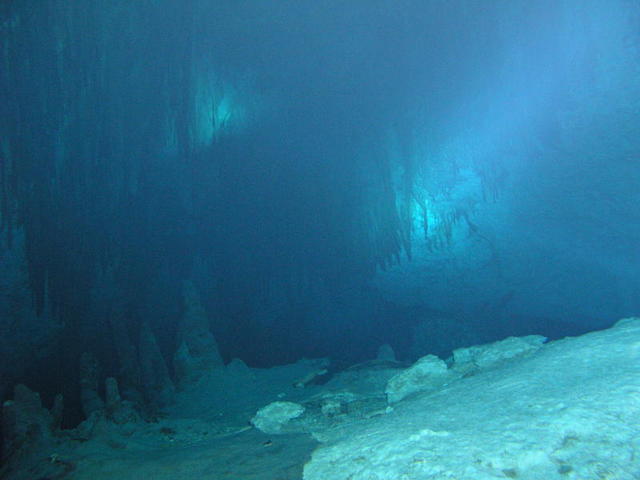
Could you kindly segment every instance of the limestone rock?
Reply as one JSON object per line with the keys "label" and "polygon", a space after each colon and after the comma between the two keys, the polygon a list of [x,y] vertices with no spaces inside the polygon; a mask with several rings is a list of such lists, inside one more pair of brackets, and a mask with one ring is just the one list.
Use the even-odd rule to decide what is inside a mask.
{"label": "limestone rock", "polygon": [[36,448],[36,446],[51,439],[60,422],[62,406],[62,397],[56,397],[53,414],[43,407],[39,394],[32,391],[24,385],[20,384],[15,387],[13,400],[8,400],[3,403],[2,410],[2,423],[3,445],[2,458],[5,460],[20,450],[27,449],[31,447]]}
{"label": "limestone rock", "polygon": [[184,285],[184,299],[185,309],[180,328],[178,348],[174,356],[174,365],[177,381],[182,385],[196,382],[205,373],[214,368],[222,368],[224,364],[215,339],[209,328],[209,321],[197,290],[191,281],[187,281]]}
{"label": "limestone rock", "polygon": [[448,371],[447,366],[444,361],[433,355],[427,355],[419,360],[412,366],[391,378],[387,384],[385,391],[389,403],[396,403],[414,392],[435,390],[452,379],[452,374]]}
{"label": "limestone rock", "polygon": [[342,402],[337,398],[326,398],[322,401],[321,408],[321,412],[324,416],[329,418],[337,416],[345,412],[345,408]]}
{"label": "limestone rock", "polygon": [[119,392],[118,384],[116,379],[112,377],[108,377],[105,381],[105,389],[106,405],[107,411],[111,411],[115,409],[121,403],[121,398]]}
{"label": "limestone rock", "polygon": [[150,405],[156,408],[163,407],[171,403],[174,397],[175,389],[163,357],[154,334],[147,321],[143,322],[140,334],[139,352],[141,371],[141,378],[145,396]]}
{"label": "limestone rock", "polygon": [[105,392],[106,400],[105,402],[107,418],[117,425],[121,425],[129,423],[136,423],[142,421],[142,417],[135,408],[132,402],[126,400],[122,400],[116,379],[112,377],[110,377],[105,380]]}
{"label": "limestone rock", "polygon": [[302,405],[296,403],[283,401],[278,401],[270,404],[260,409],[253,418],[251,422],[254,426],[263,432],[269,434],[274,434],[283,433],[283,427],[291,420],[298,417],[304,413],[305,409]]}
{"label": "limestone rock", "polygon": [[457,371],[462,371],[467,372],[474,369],[484,369],[496,365],[500,362],[537,351],[547,339],[539,335],[531,335],[523,337],[510,337],[500,341],[489,344],[457,349],[453,351],[454,369]]}
{"label": "limestone rock", "polygon": [[446,390],[430,395],[416,395],[406,399],[392,414],[349,425],[345,428],[314,436],[323,442],[304,466],[304,480],[427,479],[492,480],[499,479],[538,480],[637,479],[640,471],[640,425],[638,421],[640,364],[640,319],[621,322],[613,328],[552,342],[542,346],[539,353],[512,358],[496,367],[479,371],[477,375],[449,383]]}
{"label": "limestone rock", "polygon": [[61,427],[62,420],[64,408],[64,400],[62,394],[57,394],[54,398],[54,402],[50,412],[52,420],[51,426],[53,431],[58,431]]}
{"label": "limestone rock", "polygon": [[81,356],[80,361],[80,374],[81,402],[82,408],[85,418],[89,418],[92,413],[104,410],[104,403],[98,394],[99,376],[99,368],[97,360],[94,355],[88,352],[84,352]]}

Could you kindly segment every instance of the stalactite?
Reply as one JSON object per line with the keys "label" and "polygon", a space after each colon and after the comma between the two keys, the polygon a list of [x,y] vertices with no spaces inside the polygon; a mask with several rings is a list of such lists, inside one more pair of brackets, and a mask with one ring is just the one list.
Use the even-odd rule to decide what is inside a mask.
{"label": "stalactite", "polygon": [[[182,48],[152,36],[161,31],[145,31],[142,27],[147,15],[164,24],[178,41],[183,31],[173,25],[172,12],[164,8],[169,4],[176,11],[182,11],[179,2],[143,2],[127,7],[108,0],[67,4],[54,0],[17,3],[5,8],[19,18],[19,28],[2,28],[2,64],[6,67],[0,77],[0,91],[11,91],[3,105],[0,133],[3,146],[0,165],[0,213],[3,230],[10,232],[13,222],[25,224],[32,285],[37,305],[43,306],[44,283],[49,277],[54,303],[64,311],[67,305],[77,304],[83,288],[89,289],[94,265],[105,264],[105,254],[120,255],[119,250],[131,243],[126,222],[118,222],[119,210],[128,209],[130,181],[121,181],[140,172],[151,172],[164,144],[164,118],[170,116],[169,106],[157,98],[165,89],[176,100],[176,110],[186,105],[189,61],[180,51],[190,40],[185,40]],[[157,60],[146,62],[147,52],[141,51],[129,58],[130,49],[149,49],[159,46],[168,51],[157,55]],[[189,121],[187,109],[176,121],[188,129]],[[180,140],[187,148],[191,141],[186,134]],[[130,58],[140,58],[139,65],[130,66]],[[170,74],[178,62],[180,74]],[[16,218],[13,214],[14,200],[19,211]],[[153,116],[143,119],[142,115],[155,111]]]}
{"label": "stalactite", "polygon": [[[294,298],[309,295],[316,283],[334,283],[334,279],[371,273],[400,261],[402,251],[411,257],[412,181],[416,174],[406,139],[400,167],[405,172],[400,186],[394,183],[395,164],[383,155],[379,144],[366,145],[372,136],[367,126],[354,126],[363,141],[352,141],[339,132],[305,146],[304,141],[273,139],[296,131],[300,118],[277,112],[234,139],[218,138],[215,144],[196,152],[195,91],[197,71],[216,71],[216,55],[199,44],[216,33],[201,10],[210,8],[209,2],[167,0],[124,3],[113,0],[89,2],[27,1],[10,6],[20,18],[19,28],[2,31],[5,71],[0,72],[0,91],[16,91],[4,107],[8,115],[0,123],[4,151],[0,171],[0,213],[5,230],[14,222],[25,227],[31,284],[37,304],[43,308],[46,283],[53,309],[72,326],[85,321],[93,309],[90,293],[102,268],[120,268],[127,300],[145,296],[145,280],[164,268],[186,277],[193,255],[215,259],[209,272],[239,307],[263,285],[287,283]],[[369,148],[362,160],[355,160],[358,149]],[[344,161],[328,161],[339,149]],[[308,166],[313,167],[314,182],[308,181]],[[357,189],[367,190],[361,195],[352,193]],[[118,338],[125,336],[117,325]]]}

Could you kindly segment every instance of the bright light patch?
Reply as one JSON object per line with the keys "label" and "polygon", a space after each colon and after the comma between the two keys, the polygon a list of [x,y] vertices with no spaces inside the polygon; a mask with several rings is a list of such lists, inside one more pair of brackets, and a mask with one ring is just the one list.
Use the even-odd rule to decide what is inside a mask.
{"label": "bright light patch", "polygon": [[476,206],[482,199],[483,195],[481,179],[476,169],[476,150],[468,134],[459,136],[438,149],[429,148],[430,142],[417,140],[413,149],[418,167],[418,171],[413,186],[410,209],[412,217],[412,238],[413,248],[424,246],[430,251],[448,248],[458,241],[460,236],[468,233],[469,222]]}
{"label": "bright light patch", "polygon": [[241,102],[237,88],[211,74],[202,74],[197,82],[195,98],[195,122],[196,126],[195,133],[195,142],[197,147],[206,147],[218,141],[221,137],[241,130],[246,125],[246,111]]}

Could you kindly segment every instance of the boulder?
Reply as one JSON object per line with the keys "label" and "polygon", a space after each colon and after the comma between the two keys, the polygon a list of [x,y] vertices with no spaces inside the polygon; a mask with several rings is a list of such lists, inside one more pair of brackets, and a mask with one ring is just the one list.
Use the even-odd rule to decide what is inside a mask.
{"label": "boulder", "polygon": [[417,361],[414,365],[392,377],[388,382],[385,391],[389,403],[395,403],[416,392],[421,392],[435,390],[452,379],[452,374],[448,371],[447,366],[444,361],[433,355],[427,355]]}
{"label": "boulder", "polygon": [[302,405],[296,403],[283,401],[278,401],[270,404],[260,409],[252,419],[251,422],[256,428],[267,434],[274,434],[283,433],[283,427],[293,419],[299,417],[304,413],[305,409]]}

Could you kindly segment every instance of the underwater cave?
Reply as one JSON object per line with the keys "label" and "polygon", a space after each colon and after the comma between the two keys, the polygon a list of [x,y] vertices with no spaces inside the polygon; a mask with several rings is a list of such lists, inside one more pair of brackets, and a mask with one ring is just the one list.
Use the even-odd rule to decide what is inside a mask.
{"label": "underwater cave", "polygon": [[0,5],[0,392],[2,402],[0,478],[11,480],[78,479],[354,480],[387,479],[640,479],[640,347],[640,243],[640,4],[633,0],[317,0],[226,1],[214,0],[4,0]]}

